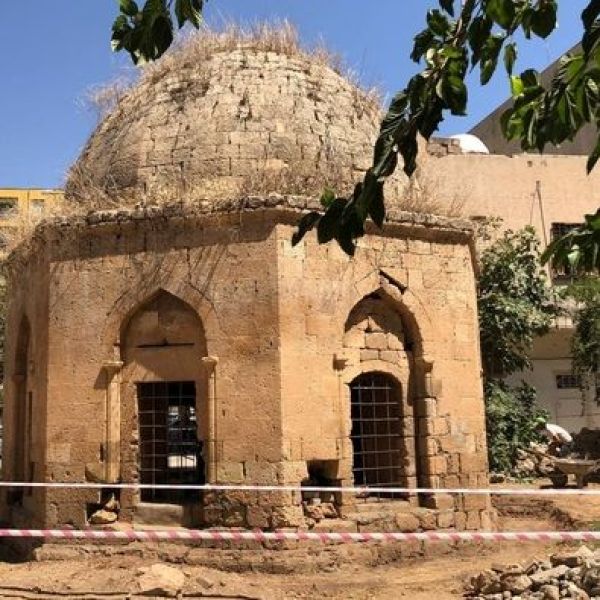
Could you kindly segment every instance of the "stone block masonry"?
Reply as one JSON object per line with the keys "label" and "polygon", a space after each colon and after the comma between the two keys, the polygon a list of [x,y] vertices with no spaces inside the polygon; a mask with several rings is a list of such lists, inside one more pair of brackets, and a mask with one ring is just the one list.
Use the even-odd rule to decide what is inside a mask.
{"label": "stone block masonry", "polygon": [[[433,487],[477,484],[487,471],[483,438],[483,414],[477,346],[460,363],[461,381],[455,381],[455,322],[475,324],[474,277],[470,265],[471,233],[465,222],[394,213],[381,234],[370,231],[352,261],[335,247],[318,245],[312,236],[293,249],[289,241],[300,210],[313,202],[299,197],[273,196],[219,204],[108,211],[46,223],[8,262],[13,297],[10,308],[6,416],[7,480],[20,476],[49,481],[104,481],[108,495],[111,482],[161,482],[160,477],[186,477],[185,481],[243,484],[393,485]],[[135,521],[138,508],[150,503],[182,503],[184,524],[267,528],[335,528],[339,519],[363,532],[371,525],[382,530],[477,529],[490,524],[488,499],[393,497],[365,498],[342,494],[227,492],[184,496],[121,492],[119,521]],[[34,490],[11,500],[10,521],[53,527],[71,524],[81,528],[106,499],[99,491]],[[445,255],[464,256],[461,288],[467,298],[458,321],[449,317],[458,310],[420,287],[413,290],[396,269],[398,256],[412,258],[414,269],[435,254]],[[27,428],[18,400],[24,393],[36,413],[47,415]],[[176,430],[190,445],[159,446]],[[389,518],[378,520],[369,515],[384,508]],[[426,241],[430,253],[418,252]]]}

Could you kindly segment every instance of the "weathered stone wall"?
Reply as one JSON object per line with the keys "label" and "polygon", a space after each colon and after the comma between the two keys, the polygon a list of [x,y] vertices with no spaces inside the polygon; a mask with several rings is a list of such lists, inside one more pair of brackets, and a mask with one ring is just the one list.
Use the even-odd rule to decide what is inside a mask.
{"label": "weathered stone wall", "polygon": [[[49,274],[44,256],[38,255],[31,258],[26,265],[17,259],[15,266],[18,282],[10,284],[10,292],[8,304],[4,387],[5,401],[3,417],[3,477],[7,480],[47,480],[47,408],[46,403],[49,347],[48,342],[49,317],[48,288]],[[40,524],[46,498],[45,490],[17,489],[13,490],[5,489],[2,493],[2,516],[13,520],[16,525],[33,526]]]}
{"label": "weathered stone wall", "polygon": [[[351,262],[335,245],[320,246],[311,238],[295,248],[290,246],[291,227],[279,226],[281,350],[284,444],[293,478],[312,461],[333,461],[337,466],[336,478],[348,485],[352,480],[352,446],[348,437],[350,432],[348,384],[361,372],[376,371],[391,374],[405,390],[407,405],[403,419],[406,437],[415,436],[416,464],[406,455],[406,483],[433,487],[486,486],[487,464],[479,354],[475,287],[469,231],[440,227],[432,228],[404,223],[389,226],[383,236],[369,235],[360,242],[357,254]],[[345,333],[348,318],[359,302],[374,292],[380,292],[412,338],[412,351],[398,350],[398,325],[388,322],[385,336],[375,330],[357,342]],[[490,525],[489,501],[484,497],[470,497],[458,500],[436,497],[430,507],[450,511],[441,517],[446,526],[477,528]]]}
{"label": "weathered stone wall", "polygon": [[[369,233],[352,261],[333,245],[319,246],[311,235],[294,249],[290,242],[293,226],[307,199],[273,197],[233,203],[231,212],[216,212],[211,207],[147,209],[99,213],[40,227],[27,250],[23,248],[9,261],[13,299],[9,322],[9,338],[17,331],[23,312],[31,312],[32,338],[41,344],[32,369],[47,376],[47,390],[40,388],[39,409],[48,416],[39,433],[45,455],[38,477],[49,481],[113,481],[106,473],[107,449],[119,453],[117,480],[135,481],[138,443],[135,385],[139,381],[187,379],[197,383],[200,438],[207,439],[208,404],[214,394],[215,442],[204,459],[216,465],[212,481],[235,484],[299,484],[306,480],[311,463],[326,464],[330,479],[352,484],[352,452],[348,384],[363,371],[382,371],[397,379],[402,389],[406,485],[483,486],[487,470],[470,227],[467,223],[416,215],[393,214],[383,234]],[[305,525],[301,495],[292,492],[207,494],[195,522],[269,528]],[[418,509],[417,517],[404,517],[402,527],[477,528],[490,525],[487,498],[454,499],[437,496]],[[88,506],[100,501],[97,490],[52,490],[37,511],[38,523],[84,525]],[[123,493],[123,520],[134,518],[138,495]],[[118,397],[118,446],[108,442],[115,429],[110,410]],[[188,344],[183,347],[148,348],[162,339]],[[384,303],[376,309],[363,299],[376,292]],[[351,498],[337,498],[347,517],[353,511]],[[6,411],[11,415],[17,397],[9,388]],[[14,452],[19,442],[9,434],[5,454]],[[373,329],[366,332],[360,310],[366,310]],[[15,373],[15,361],[8,363],[8,377]],[[210,356],[215,370],[203,370]]]}
{"label": "weathered stone wall", "polygon": [[[252,477],[252,462],[275,462],[281,459],[279,405],[276,265],[272,232],[259,213],[245,216],[240,224],[240,215],[225,217],[224,228],[208,228],[194,220],[157,218],[123,223],[103,221],[89,228],[65,227],[46,232],[37,256],[46,274],[36,282],[15,274],[14,289],[23,285],[23,294],[47,299],[34,320],[41,325],[50,311],[47,364],[49,376],[46,400],[48,409],[46,478],[58,481],[86,481],[86,466],[99,463],[105,437],[106,363],[121,358],[120,331],[130,314],[162,288],[192,306],[205,326],[207,353],[219,357],[233,357],[218,366],[219,384],[219,462],[242,456]],[[96,492],[52,491],[45,518],[47,524],[73,522],[80,526],[85,521],[85,504],[99,501]],[[122,394],[124,416],[134,409],[126,403],[128,394]],[[9,331],[14,331],[17,310],[9,322]],[[40,359],[39,369],[43,369],[47,361]],[[233,483],[240,480],[231,474]],[[7,451],[12,448],[9,437]]]}

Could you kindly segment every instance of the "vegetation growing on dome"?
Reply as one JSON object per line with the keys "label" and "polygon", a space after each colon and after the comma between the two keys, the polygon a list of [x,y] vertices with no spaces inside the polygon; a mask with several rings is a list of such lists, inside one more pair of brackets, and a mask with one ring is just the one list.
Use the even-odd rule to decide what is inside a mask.
{"label": "vegetation growing on dome", "polygon": [[[274,194],[320,198],[325,189],[336,195],[349,194],[371,160],[373,143],[382,111],[378,92],[360,87],[357,76],[343,67],[341,59],[321,45],[309,49],[301,43],[296,29],[287,21],[243,27],[231,24],[218,31],[205,28],[184,36],[158,61],[142,66],[136,83],[128,87],[124,76],[87,94],[102,119],[78,161],[70,168],[66,187],[67,199],[84,210],[209,201],[215,205],[223,200]],[[400,173],[386,183],[386,193],[393,209],[453,216],[461,213],[456,202],[442,203],[436,200],[437,192],[418,175],[409,187]]]}
{"label": "vegetation growing on dome", "polygon": [[[219,29],[213,29],[203,25],[198,32],[193,31],[179,36],[173,46],[161,59],[144,65],[141,70],[142,79],[148,77],[153,79],[183,68],[198,67],[217,53],[224,52],[231,52],[242,49],[249,49],[259,52],[271,52],[291,58],[308,59],[312,64],[326,66],[358,85],[358,78],[355,72],[346,66],[340,55],[331,51],[322,43],[311,48],[301,43],[297,28],[287,20],[258,22],[247,26],[230,23]],[[374,89],[364,92],[378,98],[377,91]]]}
{"label": "vegetation growing on dome", "polygon": [[[103,118],[77,162],[70,168],[66,189],[68,199],[91,208],[102,208],[147,203],[229,198],[245,194],[301,194],[319,197],[325,188],[349,191],[357,175],[354,164],[368,162],[382,104],[377,91],[360,88],[357,76],[343,67],[341,59],[321,45],[309,48],[301,44],[297,30],[287,21],[243,27],[231,24],[218,31],[205,28],[182,37],[159,61],[142,66],[135,84],[127,86],[123,76],[105,86],[94,86],[87,95],[87,103]],[[164,149],[178,135],[177,128],[188,131],[190,155],[177,159],[171,155],[160,161],[147,160],[148,148],[142,146],[150,136]],[[218,167],[211,171],[203,143],[218,147],[216,158],[231,156],[233,164],[226,174]],[[256,155],[250,154],[251,138],[270,133],[276,120],[280,122],[277,133],[283,133],[275,143],[259,139]],[[331,140],[329,130],[316,132],[311,122],[320,117],[338,130]],[[244,144],[243,155],[230,156],[227,145]],[[273,106],[272,99],[278,89],[288,108]],[[151,129],[161,118],[171,126],[174,131]],[[234,132],[236,141],[218,139],[218,134]],[[279,80],[287,73],[293,78],[282,90]],[[311,156],[300,155],[300,145],[310,150]],[[241,93],[248,85],[252,88],[246,100]],[[178,168],[189,160],[192,171]],[[246,158],[255,162],[251,169],[243,162]],[[241,115],[245,99],[249,115]],[[239,113],[239,121],[231,122],[232,113]],[[181,154],[177,141],[171,149]],[[338,89],[344,94],[342,100],[334,92]],[[292,138],[295,134],[302,136],[302,142]],[[220,104],[216,113],[209,108]],[[231,68],[231,83],[227,81]]]}

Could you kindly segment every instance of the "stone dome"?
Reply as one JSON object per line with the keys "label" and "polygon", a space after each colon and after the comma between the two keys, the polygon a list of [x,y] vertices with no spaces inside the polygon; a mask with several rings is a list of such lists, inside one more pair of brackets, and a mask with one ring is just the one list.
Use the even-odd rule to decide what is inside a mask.
{"label": "stone dome", "polygon": [[370,165],[381,114],[378,100],[334,69],[322,54],[304,52],[289,36],[289,31],[269,30],[269,35],[199,34],[155,64],[146,68],[138,84],[127,92],[98,126],[71,171],[67,185],[67,195],[76,200],[88,199],[97,206],[116,200],[121,204],[177,199],[183,197],[214,200],[244,194],[262,194],[276,192],[287,194],[319,195],[327,185],[339,193],[349,193]]}

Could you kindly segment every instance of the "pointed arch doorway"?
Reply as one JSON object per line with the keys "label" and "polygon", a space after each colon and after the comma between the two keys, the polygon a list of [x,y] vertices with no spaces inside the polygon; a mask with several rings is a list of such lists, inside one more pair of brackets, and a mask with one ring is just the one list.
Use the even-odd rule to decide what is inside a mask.
{"label": "pointed arch doorway", "polygon": [[[141,502],[165,504],[185,504],[197,502],[200,498],[199,492],[178,487],[185,484],[202,485],[206,482],[207,398],[207,382],[201,359],[206,356],[206,343],[202,322],[195,310],[185,302],[167,291],[160,290],[136,309],[126,323],[122,336],[123,375],[122,380],[122,447],[124,476],[136,479],[148,487],[141,490],[140,497]],[[126,444],[133,434],[133,444]]]}

